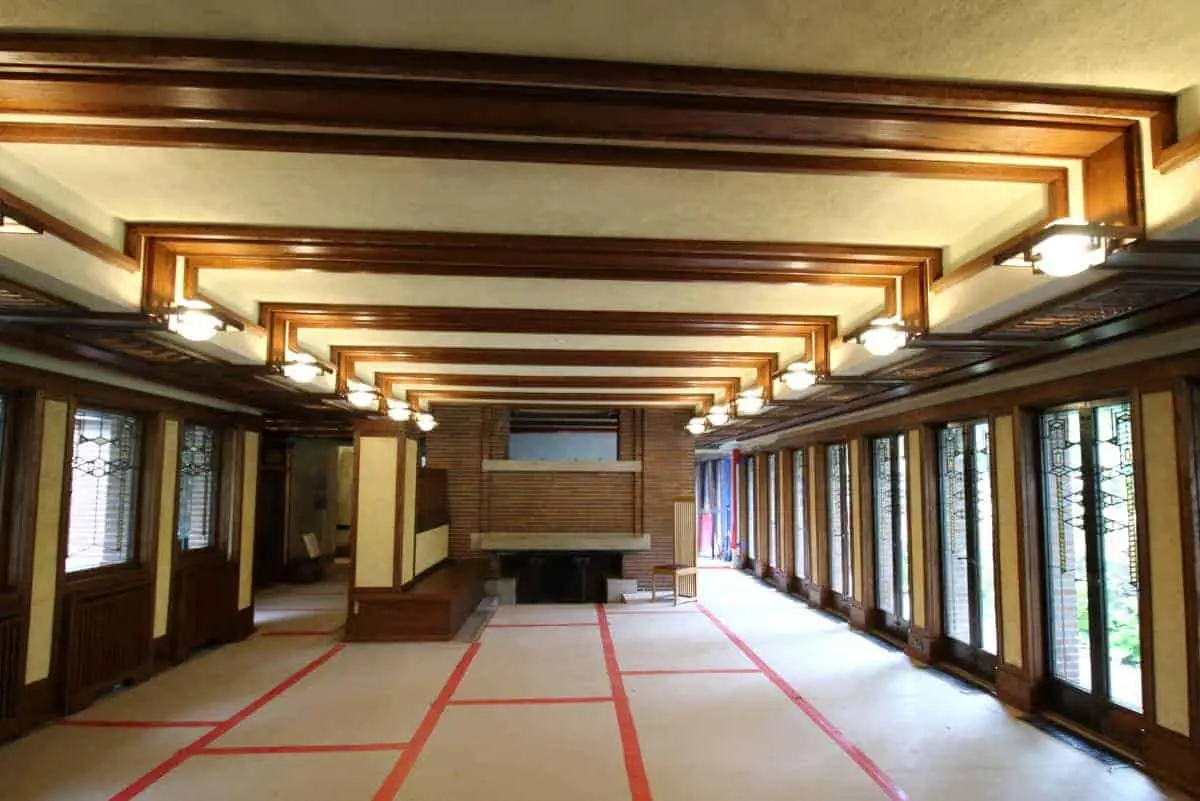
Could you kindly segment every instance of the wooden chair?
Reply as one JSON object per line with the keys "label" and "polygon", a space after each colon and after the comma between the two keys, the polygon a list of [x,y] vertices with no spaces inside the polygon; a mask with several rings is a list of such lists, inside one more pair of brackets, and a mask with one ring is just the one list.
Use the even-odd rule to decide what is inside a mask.
{"label": "wooden chair", "polygon": [[[698,583],[696,579],[699,569],[694,565],[669,564],[671,565],[653,565],[651,573],[651,589],[652,601],[656,600],[658,576],[667,575],[672,577],[673,601],[676,606],[682,601],[698,602]],[[690,582],[683,580],[688,577],[693,577]]]}
{"label": "wooden chair", "polygon": [[682,601],[698,602],[698,580],[696,526],[696,506],[694,497],[689,495],[676,498],[674,504],[674,562],[670,564],[654,565],[651,570],[651,601],[655,601],[657,597],[658,576],[670,576],[672,581],[673,602],[676,606]]}

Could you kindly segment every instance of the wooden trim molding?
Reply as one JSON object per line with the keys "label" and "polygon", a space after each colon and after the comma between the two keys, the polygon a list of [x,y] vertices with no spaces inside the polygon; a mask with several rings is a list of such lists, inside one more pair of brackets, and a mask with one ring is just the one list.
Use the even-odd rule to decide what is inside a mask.
{"label": "wooden trim molding", "polygon": [[1178,141],[1174,144],[1161,150],[1154,162],[1155,167],[1161,174],[1168,174],[1200,158],[1200,129]]}
{"label": "wooden trim molding", "polygon": [[0,205],[23,218],[41,226],[46,234],[60,239],[68,244],[105,262],[128,272],[138,272],[140,268],[138,262],[118,249],[111,246],[79,228],[25,200],[12,192],[0,187]]}

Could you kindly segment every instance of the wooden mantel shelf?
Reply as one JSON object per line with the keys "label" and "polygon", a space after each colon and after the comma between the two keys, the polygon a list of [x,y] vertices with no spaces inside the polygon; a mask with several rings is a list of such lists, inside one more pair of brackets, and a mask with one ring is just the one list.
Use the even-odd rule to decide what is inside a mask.
{"label": "wooden mantel shelf", "polygon": [[479,549],[487,551],[615,551],[628,552],[649,550],[651,545],[650,536],[627,533],[533,533],[492,532],[480,534]]}
{"label": "wooden mantel shelf", "polygon": [[538,473],[555,472],[635,473],[642,473],[642,462],[633,460],[611,461],[563,461],[541,460],[482,460],[482,472],[534,472]]}

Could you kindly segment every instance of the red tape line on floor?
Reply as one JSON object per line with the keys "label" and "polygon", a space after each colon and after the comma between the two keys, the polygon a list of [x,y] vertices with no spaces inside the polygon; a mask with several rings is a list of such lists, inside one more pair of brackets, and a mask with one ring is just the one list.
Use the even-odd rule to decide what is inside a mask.
{"label": "red tape line on floor", "polygon": [[448,705],[453,706],[531,705],[608,703],[613,701],[613,697],[531,697],[527,698],[466,699],[451,700]]}
{"label": "red tape line on floor", "polygon": [[344,645],[339,643],[333,646],[228,719],[222,722],[188,746],[180,750],[128,786],[111,797],[108,801],[129,801],[143,792],[188,759],[198,753],[327,662],[343,649]]}
{"label": "red tape line on floor", "polygon": [[630,670],[622,671],[623,676],[659,676],[682,675],[722,675],[745,674],[758,674],[762,672],[757,668],[699,668],[697,669],[663,669],[641,670]]}
{"label": "red tape line on floor", "polygon": [[596,608],[606,669],[610,682],[630,791],[631,801],[652,801],[652,796],[629,701],[622,679],[606,611],[602,604],[597,604]]}
{"label": "red tape line on floor", "polygon": [[755,651],[707,608],[701,607],[700,611],[740,649],[761,671],[773,683],[833,741],[862,770],[894,801],[909,801],[909,796],[868,756],[806,699],[802,696],[779,674],[769,667]]}
{"label": "red tape line on floor", "polygon": [[373,797],[372,801],[392,801],[398,793],[441,717],[444,713],[480,648],[480,642],[471,643],[426,713],[409,743],[379,789]]}
{"label": "red tape line on floor", "polygon": [[211,728],[221,725],[222,721],[167,721],[105,720],[67,718],[56,721],[57,725],[81,727],[116,728]]}
{"label": "red tape line on floor", "polygon": [[487,629],[500,628],[550,628],[573,627],[595,627],[599,624],[595,622],[568,622],[566,623],[524,623],[526,624],[514,623],[509,624],[503,623],[491,623],[487,625]]}
{"label": "red tape line on floor", "polygon": [[201,756],[230,756],[268,754],[297,754],[391,751],[401,750],[409,745],[405,742],[385,743],[317,745],[275,746],[210,747],[199,750],[196,755]]}

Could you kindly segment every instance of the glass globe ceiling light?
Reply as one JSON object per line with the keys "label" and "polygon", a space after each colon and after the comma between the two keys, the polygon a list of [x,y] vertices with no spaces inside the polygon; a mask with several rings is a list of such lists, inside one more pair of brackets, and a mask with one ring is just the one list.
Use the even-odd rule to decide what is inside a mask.
{"label": "glass globe ceiling light", "polygon": [[436,428],[438,423],[433,415],[427,412],[422,412],[416,415],[415,421],[419,430],[423,432],[429,432]]}
{"label": "glass globe ceiling light", "polygon": [[393,420],[399,422],[405,422],[411,419],[413,415],[412,411],[404,402],[394,401],[389,401],[388,408],[388,416]]}
{"label": "glass globe ceiling light", "polygon": [[899,325],[898,321],[893,318],[877,318],[871,322],[869,327],[859,335],[859,342],[874,356],[887,356],[904,347],[908,339],[908,335]]}
{"label": "glass globe ceiling light", "polygon": [[201,342],[208,341],[218,332],[225,328],[224,322],[211,313],[211,304],[197,300],[182,300],[177,308],[173,309],[167,320],[167,329],[190,341]]}
{"label": "glass globe ceiling light", "polygon": [[1143,236],[1141,229],[1136,227],[1092,223],[1076,218],[1061,218],[1051,222],[1041,231],[1027,239],[1012,249],[998,255],[995,263],[1001,266],[1031,268],[1036,272],[1055,277],[1066,277],[1079,274],[1091,268],[1103,264],[1111,253],[1135,242]]}
{"label": "glass globe ceiling light", "polygon": [[302,384],[312,383],[322,372],[322,368],[317,363],[315,357],[303,352],[288,352],[288,360],[282,365],[282,372],[285,377],[294,382]]}
{"label": "glass globe ceiling light", "polygon": [[346,395],[346,400],[352,405],[358,408],[369,408],[377,402],[377,397],[375,392],[371,389],[362,385],[350,388]]}
{"label": "glass globe ceiling light", "polygon": [[[1081,273],[1104,262],[1107,254],[1104,244],[1099,238],[1083,232],[1068,231],[1052,234],[1031,248],[1035,270],[1053,277],[1067,277]],[[1056,226],[1086,226],[1088,222],[1069,218],[1062,218],[1049,224],[1046,229],[1051,229]]]}
{"label": "glass globe ceiling light", "polygon": [[727,424],[730,419],[729,408],[725,405],[712,406],[709,411],[707,417],[708,422],[713,426],[721,426]]}
{"label": "glass globe ceiling light", "polygon": [[707,427],[706,422],[704,417],[692,417],[686,427],[686,430],[693,435],[697,436],[704,433]]}
{"label": "glass globe ceiling light", "polygon": [[761,412],[765,404],[760,391],[756,390],[751,390],[740,394],[736,404],[736,410],[738,415],[755,415]]}
{"label": "glass globe ceiling light", "polygon": [[807,389],[815,385],[816,381],[816,375],[810,363],[794,362],[788,366],[781,379],[790,390],[799,391]]}

